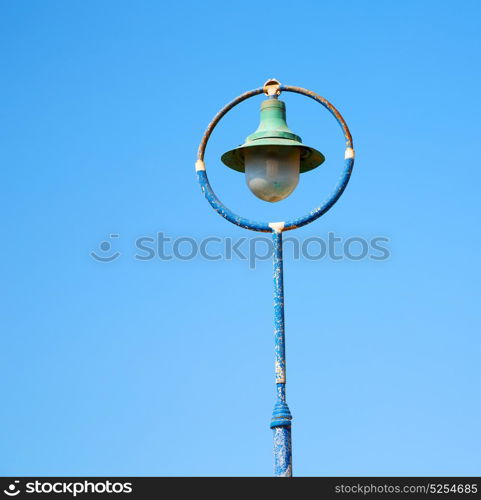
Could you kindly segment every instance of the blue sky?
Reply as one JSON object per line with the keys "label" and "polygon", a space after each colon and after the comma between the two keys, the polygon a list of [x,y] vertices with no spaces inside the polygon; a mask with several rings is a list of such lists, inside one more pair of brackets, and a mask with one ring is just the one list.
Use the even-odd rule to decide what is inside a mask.
{"label": "blue sky", "polygon": [[[262,260],[253,271],[243,260],[136,260],[134,241],[141,236],[250,238],[256,236],[221,219],[203,199],[194,174],[195,149],[207,124],[218,109],[241,92],[260,86],[269,77],[317,91],[338,106],[351,128],[357,155],[353,178],[341,201],[322,219],[295,232],[298,238],[337,236],[389,237],[389,260],[296,260],[286,255],[285,269],[289,404],[293,415],[294,474],[304,475],[479,475],[481,466],[480,270],[479,261],[481,67],[479,63],[481,5],[477,2],[280,2],[273,8],[249,1],[235,7],[227,2],[82,1],[2,2],[0,9],[1,117],[0,135],[2,247],[1,362],[0,473],[4,475],[272,475],[270,416],[274,403],[271,262]],[[234,210],[259,219],[280,220],[307,212],[327,196],[342,167],[343,139],[335,122],[320,106],[299,96],[285,95],[290,126],[307,143],[326,153],[325,166],[303,176],[293,197],[276,205],[266,204],[249,194],[242,175],[221,166],[219,154],[241,143],[257,126],[259,97],[236,108],[213,135],[206,157],[211,182],[218,195]],[[115,232],[111,250],[122,252],[112,263],[99,263],[89,255]]]}

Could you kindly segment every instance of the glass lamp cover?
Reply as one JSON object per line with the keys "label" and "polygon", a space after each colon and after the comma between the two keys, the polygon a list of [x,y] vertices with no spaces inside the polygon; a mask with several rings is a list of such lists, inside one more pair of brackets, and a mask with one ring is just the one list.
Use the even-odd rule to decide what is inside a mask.
{"label": "glass lamp cover", "polygon": [[272,202],[276,202],[284,199],[292,193],[298,184],[300,168],[300,150],[298,147],[284,146],[259,146],[255,147],[245,148],[244,152],[245,164],[245,173],[247,185],[254,195],[265,201]]}

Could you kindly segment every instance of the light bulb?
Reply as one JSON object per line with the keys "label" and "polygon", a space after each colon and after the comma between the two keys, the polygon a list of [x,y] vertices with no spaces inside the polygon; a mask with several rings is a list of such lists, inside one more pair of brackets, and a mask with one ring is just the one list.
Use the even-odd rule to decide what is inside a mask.
{"label": "light bulb", "polygon": [[255,196],[265,201],[272,202],[276,202],[284,199],[292,193],[298,184],[300,169],[300,148],[291,146],[266,146],[248,147],[244,149],[245,169],[246,182],[249,188]]}

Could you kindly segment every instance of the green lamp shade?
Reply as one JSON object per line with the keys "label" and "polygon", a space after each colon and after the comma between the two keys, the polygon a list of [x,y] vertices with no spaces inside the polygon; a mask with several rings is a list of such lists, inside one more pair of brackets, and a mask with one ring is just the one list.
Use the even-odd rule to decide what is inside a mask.
{"label": "green lamp shade", "polygon": [[297,147],[300,151],[300,173],[304,173],[317,167],[323,163],[325,159],[322,153],[313,148],[303,145],[300,137],[292,132],[287,125],[286,120],[286,112],[285,103],[277,99],[267,99],[261,103],[261,111],[260,124],[257,130],[247,138],[244,144],[223,154],[221,159],[224,164],[234,170],[241,172],[245,172],[245,153],[247,149],[269,146],[271,148]]}

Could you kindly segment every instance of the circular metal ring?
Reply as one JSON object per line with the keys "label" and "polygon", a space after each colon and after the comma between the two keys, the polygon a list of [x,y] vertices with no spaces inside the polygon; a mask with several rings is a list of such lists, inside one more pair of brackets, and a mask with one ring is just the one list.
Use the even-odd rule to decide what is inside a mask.
{"label": "circular metal ring", "polygon": [[346,123],[340,113],[328,100],[309,90],[300,87],[281,85],[279,90],[301,94],[311,98],[323,106],[331,113],[342,128],[346,143],[344,166],[340,179],[328,198],[317,207],[304,216],[289,220],[285,222],[261,222],[242,217],[233,212],[221,202],[214,192],[209,182],[205,168],[204,157],[206,147],[209,139],[214,129],[221,119],[234,107],[245,100],[265,92],[263,87],[249,91],[237,97],[218,112],[208,126],[200,143],[197,156],[196,169],[201,188],[206,198],[217,213],[232,223],[244,228],[262,232],[285,231],[304,226],[317,219],[327,212],[338,200],[344,191],[350,179],[354,163],[354,153],[352,137]]}

